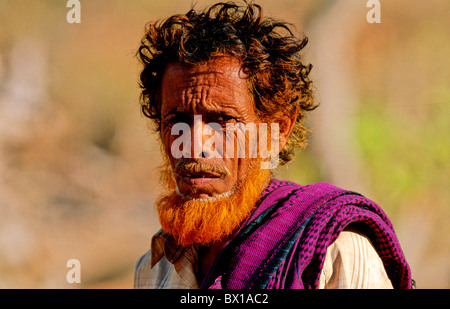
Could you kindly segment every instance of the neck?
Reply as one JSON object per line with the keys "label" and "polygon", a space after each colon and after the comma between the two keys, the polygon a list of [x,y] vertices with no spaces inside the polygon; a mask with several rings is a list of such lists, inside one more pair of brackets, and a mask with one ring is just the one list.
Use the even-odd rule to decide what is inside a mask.
{"label": "neck", "polygon": [[[239,230],[240,226],[234,230],[232,234],[220,240],[215,242],[208,245],[204,245],[199,247],[198,252],[198,267],[196,275],[197,281],[200,286],[203,281],[210,270],[217,256],[226,244],[235,237]],[[268,187],[271,177],[268,177],[262,184],[260,191],[261,193],[267,185]],[[245,218],[244,222],[248,218]]]}
{"label": "neck", "polygon": [[201,246],[198,251],[198,269],[196,275],[197,281],[200,286],[211,268],[217,256],[225,245],[234,237],[237,231],[232,234],[234,235],[225,238],[217,242],[215,242],[209,245]]}

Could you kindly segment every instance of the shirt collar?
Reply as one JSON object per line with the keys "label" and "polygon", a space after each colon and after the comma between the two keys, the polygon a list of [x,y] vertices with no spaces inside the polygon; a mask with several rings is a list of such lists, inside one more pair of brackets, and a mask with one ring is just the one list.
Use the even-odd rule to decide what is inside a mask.
{"label": "shirt collar", "polygon": [[183,253],[187,247],[182,246],[177,244],[175,240],[169,235],[161,229],[152,237],[151,246],[151,261],[150,265],[152,269],[157,262],[164,256],[165,256],[170,263],[174,264]]}

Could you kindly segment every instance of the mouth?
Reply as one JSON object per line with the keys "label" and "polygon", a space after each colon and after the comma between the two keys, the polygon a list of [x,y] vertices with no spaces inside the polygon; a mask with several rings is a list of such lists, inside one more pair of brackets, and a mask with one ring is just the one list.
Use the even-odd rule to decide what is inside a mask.
{"label": "mouth", "polygon": [[211,174],[212,173],[194,173],[196,174],[190,173],[181,173],[180,176],[183,182],[191,186],[202,186],[208,184],[209,184],[214,181],[222,179],[220,176]]}
{"label": "mouth", "polygon": [[222,179],[226,176],[230,174],[228,170],[224,168],[219,167],[208,164],[193,162],[179,162],[175,167],[174,171],[182,180],[182,181],[191,186],[199,186],[207,184],[214,181]]}
{"label": "mouth", "polygon": [[224,177],[220,174],[208,172],[204,171],[206,172],[181,172],[177,174],[181,176],[181,177],[194,178],[192,179],[205,178],[220,178]]}
{"label": "mouth", "polygon": [[194,177],[186,176],[182,176],[181,179],[184,183],[192,187],[200,187],[209,184],[218,179],[220,179],[220,178],[200,177]]}

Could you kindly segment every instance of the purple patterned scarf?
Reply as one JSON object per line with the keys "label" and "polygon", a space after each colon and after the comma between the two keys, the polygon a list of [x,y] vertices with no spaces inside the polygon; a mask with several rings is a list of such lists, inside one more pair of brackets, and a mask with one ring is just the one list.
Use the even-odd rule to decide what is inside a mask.
{"label": "purple patterned scarf", "polygon": [[273,179],[262,195],[259,205],[239,231],[236,237],[224,247],[203,283],[201,288],[245,289],[252,288],[263,289],[272,289],[317,288],[327,249],[336,239],[342,230],[350,224],[356,224],[364,229],[364,234],[368,236],[383,262],[394,288],[411,288],[411,273],[400,246],[391,223],[380,207],[358,193],[344,190],[324,182],[305,186],[301,186],[291,182]]}

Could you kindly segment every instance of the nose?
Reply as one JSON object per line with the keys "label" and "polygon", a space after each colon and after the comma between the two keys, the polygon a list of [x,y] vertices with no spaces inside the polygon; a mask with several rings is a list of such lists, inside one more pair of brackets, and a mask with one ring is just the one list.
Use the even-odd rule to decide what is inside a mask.
{"label": "nose", "polygon": [[173,126],[171,130],[171,135],[180,135],[179,137],[175,138],[171,141],[170,149],[171,153],[174,158],[223,158],[223,136],[222,127],[216,123],[205,123],[202,119],[201,115],[195,115],[193,120],[190,124],[184,123],[178,123]]}
{"label": "nose", "polygon": [[194,115],[193,123],[191,129],[192,132],[191,137],[191,158],[207,158],[220,157],[220,153],[218,150],[222,147],[221,138],[222,132],[220,132],[221,128],[218,124],[210,123],[205,123],[201,115]]}

